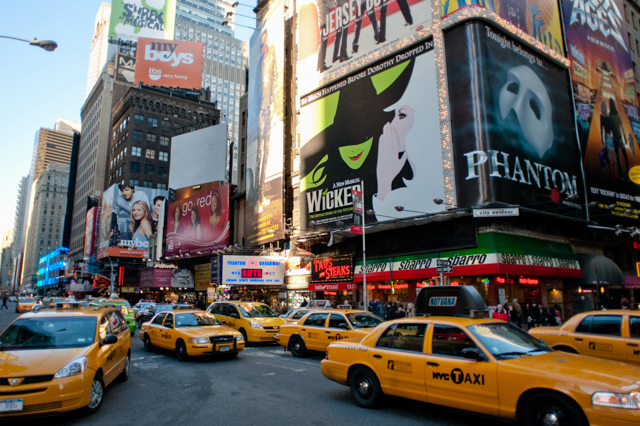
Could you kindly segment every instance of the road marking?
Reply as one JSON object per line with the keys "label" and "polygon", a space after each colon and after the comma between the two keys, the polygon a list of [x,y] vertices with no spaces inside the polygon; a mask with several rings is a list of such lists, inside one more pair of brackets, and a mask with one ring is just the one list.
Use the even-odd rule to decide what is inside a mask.
{"label": "road marking", "polygon": [[131,359],[131,361],[137,361],[142,360],[146,357],[141,357],[139,358]]}
{"label": "road marking", "polygon": [[286,354],[275,354],[263,351],[258,351],[246,352],[246,349],[243,353],[248,356],[253,357],[275,359],[282,359],[286,358],[288,360],[285,362],[291,362],[315,366],[319,366],[319,363],[315,363],[313,362],[300,360]]}
{"label": "road marking", "polygon": [[267,373],[263,374],[263,376],[272,376],[276,374],[277,373]]}
{"label": "road marking", "polygon": [[144,370],[157,369],[159,366],[159,364],[157,363],[134,363],[133,366]]}
{"label": "road marking", "polygon": [[[301,372],[308,371],[305,369],[297,369],[289,367],[274,365],[269,365],[270,367],[274,367],[283,369],[295,372]],[[256,362],[257,365],[268,365],[258,362]]]}

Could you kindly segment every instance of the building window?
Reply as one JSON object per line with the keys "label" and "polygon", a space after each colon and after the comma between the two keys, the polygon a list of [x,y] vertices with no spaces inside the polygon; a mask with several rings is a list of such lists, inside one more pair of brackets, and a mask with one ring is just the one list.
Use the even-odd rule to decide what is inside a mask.
{"label": "building window", "polygon": [[164,161],[168,161],[169,157],[169,156],[168,152],[159,151],[159,160]]}
{"label": "building window", "polygon": [[151,143],[155,143],[156,141],[156,134],[151,133],[147,133],[147,142]]}
{"label": "building window", "polygon": [[167,190],[167,184],[159,183],[157,185],[157,189],[163,190]]}
{"label": "building window", "polygon": [[157,128],[158,126],[158,120],[155,118],[149,117],[148,122],[148,126],[150,127]]}
{"label": "building window", "polygon": [[142,141],[143,139],[143,132],[138,130],[133,130],[133,140],[136,141]]}
{"label": "building window", "polygon": [[149,175],[153,175],[154,173],[154,165],[149,164],[145,164],[145,174]]}
{"label": "building window", "polygon": [[170,122],[168,121],[162,121],[161,124],[161,130],[164,131],[169,131],[170,129]]}
{"label": "building window", "polygon": [[163,146],[169,146],[170,138],[165,136],[160,136],[160,145]]}
{"label": "building window", "polygon": [[136,114],[134,120],[134,124],[139,125],[145,124],[144,123],[144,116]]}
{"label": "building window", "polygon": [[144,187],[147,188],[153,188],[153,182],[149,181],[144,181]]}
{"label": "building window", "polygon": [[158,172],[158,176],[161,177],[167,177],[168,175],[168,168],[164,167],[159,167]]}
{"label": "building window", "polygon": [[141,147],[132,146],[132,156],[140,157],[141,155]]}
{"label": "building window", "polygon": [[146,152],[145,157],[148,159],[155,159],[155,150],[151,149],[146,149]]}
{"label": "building window", "polygon": [[134,173],[139,173],[140,171],[140,163],[138,162],[131,162],[130,169],[131,172]]}
{"label": "building window", "polygon": [[129,185],[132,186],[139,186],[139,180],[137,179],[130,179]]}

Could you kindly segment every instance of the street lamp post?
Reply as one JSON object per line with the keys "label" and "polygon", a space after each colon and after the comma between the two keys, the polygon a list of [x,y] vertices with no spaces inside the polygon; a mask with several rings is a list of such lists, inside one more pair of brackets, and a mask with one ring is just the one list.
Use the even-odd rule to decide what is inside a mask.
{"label": "street lamp post", "polygon": [[58,46],[57,42],[50,40],[39,40],[35,38],[33,40],[29,40],[8,36],[0,35],[0,38],[4,38],[16,40],[26,42],[30,44],[31,46],[35,46],[40,47],[47,51],[51,52],[55,50]]}

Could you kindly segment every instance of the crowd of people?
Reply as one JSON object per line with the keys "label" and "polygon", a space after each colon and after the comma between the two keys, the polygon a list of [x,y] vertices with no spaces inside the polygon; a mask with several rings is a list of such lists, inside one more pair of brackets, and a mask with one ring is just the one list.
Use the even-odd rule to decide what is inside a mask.
{"label": "crowd of people", "polygon": [[378,299],[374,300],[370,300],[368,304],[368,311],[372,312],[377,315],[386,320],[389,320],[406,317],[410,317],[415,315],[413,303],[408,303],[406,308],[399,302],[391,302],[383,303]]}
{"label": "crowd of people", "polygon": [[557,304],[552,307],[544,307],[534,302],[521,306],[515,298],[511,303],[507,302],[497,305],[491,316],[492,318],[506,321],[517,327],[529,329],[542,326],[557,326],[561,325],[563,319],[563,315],[560,308]]}

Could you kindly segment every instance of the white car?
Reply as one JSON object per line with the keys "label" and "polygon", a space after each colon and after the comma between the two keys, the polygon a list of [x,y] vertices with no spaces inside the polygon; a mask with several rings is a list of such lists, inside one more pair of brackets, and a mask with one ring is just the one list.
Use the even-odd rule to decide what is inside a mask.
{"label": "white car", "polygon": [[18,299],[14,296],[10,296],[9,299],[10,302],[16,302],[17,300]]}

